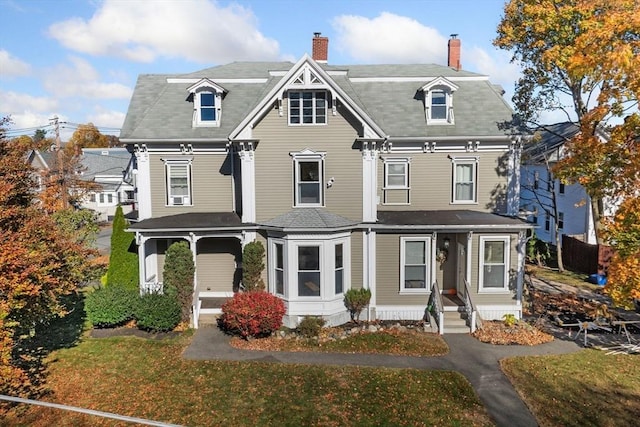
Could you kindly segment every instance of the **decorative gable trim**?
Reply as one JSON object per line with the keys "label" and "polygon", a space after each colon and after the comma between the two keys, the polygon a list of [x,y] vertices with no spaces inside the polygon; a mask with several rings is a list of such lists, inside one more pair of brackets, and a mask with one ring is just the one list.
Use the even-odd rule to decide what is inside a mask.
{"label": "decorative gable trim", "polygon": [[[270,109],[275,105],[278,105],[279,109],[282,101],[282,95],[288,86],[293,84],[306,70],[313,73],[315,79],[322,81],[325,88],[332,93],[334,109],[338,98],[342,105],[346,108],[356,117],[360,119],[365,129],[369,129],[375,135],[368,135],[377,138],[385,138],[386,136],[383,130],[354,102],[308,54],[305,54],[282,78],[244,119],[240,123],[230,134],[230,140],[236,140],[239,135],[246,134],[246,129],[251,127]],[[322,86],[310,83],[315,80],[308,81],[310,88],[322,88]]]}
{"label": "decorative gable trim", "polygon": [[452,93],[459,89],[459,87],[446,78],[441,76],[434,79],[428,83],[422,86],[421,91],[426,92],[431,91],[434,87],[442,86],[447,87]]}
{"label": "decorative gable trim", "polygon": [[204,88],[209,88],[213,89],[216,93],[224,93],[229,92],[225,89],[208,78],[202,78],[192,85],[187,88],[187,92],[194,93]]}

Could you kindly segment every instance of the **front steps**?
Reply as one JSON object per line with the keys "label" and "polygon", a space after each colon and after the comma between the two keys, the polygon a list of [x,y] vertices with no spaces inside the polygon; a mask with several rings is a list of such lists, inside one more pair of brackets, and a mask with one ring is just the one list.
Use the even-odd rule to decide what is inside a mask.
{"label": "front steps", "polygon": [[464,305],[459,307],[445,307],[444,316],[444,333],[447,334],[459,333],[463,333],[467,334],[471,332],[470,326],[468,324],[467,315],[464,309]]}

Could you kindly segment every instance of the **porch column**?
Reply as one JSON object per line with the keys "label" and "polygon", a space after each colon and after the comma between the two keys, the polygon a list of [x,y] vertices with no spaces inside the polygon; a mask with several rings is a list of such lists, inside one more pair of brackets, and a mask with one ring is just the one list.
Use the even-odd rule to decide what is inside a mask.
{"label": "porch column", "polygon": [[466,260],[466,280],[470,287],[472,286],[471,277],[471,265],[472,259],[471,259],[473,240],[472,241],[473,236],[473,232],[468,232],[467,235],[467,240],[466,251],[467,255]]}
{"label": "porch column", "polygon": [[151,218],[152,214],[150,170],[149,154],[145,144],[137,145],[136,143],[134,150],[137,163],[137,173],[135,173],[136,191],[136,199],[138,210],[138,216],[139,220]]}
{"label": "porch column", "polygon": [[362,159],[363,165],[362,171],[363,177],[363,222],[375,222],[377,219],[377,167],[378,151],[376,150],[374,141],[369,143],[363,143]]}
{"label": "porch column", "polygon": [[193,258],[194,270],[193,285],[195,291],[197,284],[197,242],[200,238],[194,234],[196,233],[190,232],[189,235],[189,243],[190,249],[192,253]]}
{"label": "porch column", "polygon": [[371,297],[368,309],[367,310],[367,319],[370,320],[377,316],[372,316],[372,310],[376,309],[377,302],[376,281],[376,232],[370,229],[363,232],[363,282],[362,284],[363,288],[368,288],[371,292]]}
{"label": "porch column", "polygon": [[[431,289],[432,285],[436,282],[437,278],[437,274],[435,266],[437,265],[436,255],[437,253],[437,233],[433,231],[431,241],[431,257],[430,261],[431,267],[430,271],[431,275],[431,282],[429,285],[429,290]],[[439,284],[439,287],[443,285]]]}
{"label": "porch column", "polygon": [[519,313],[522,313],[522,301],[524,278],[524,261],[526,253],[526,249],[527,243],[530,238],[526,238],[526,233],[521,230],[518,234],[517,254],[518,252],[517,260],[518,266],[517,279],[516,304],[520,309]]}
{"label": "porch column", "polygon": [[253,143],[250,142],[246,143],[240,143],[240,149],[238,153],[241,161],[241,174],[242,178],[241,182],[242,188],[242,223],[254,223],[256,219],[255,192],[255,173],[254,150]]}
{"label": "porch column", "polygon": [[136,232],[136,243],[138,246],[139,277],[139,289],[141,295],[147,292],[146,285],[146,243],[148,238],[141,235],[140,232]]}

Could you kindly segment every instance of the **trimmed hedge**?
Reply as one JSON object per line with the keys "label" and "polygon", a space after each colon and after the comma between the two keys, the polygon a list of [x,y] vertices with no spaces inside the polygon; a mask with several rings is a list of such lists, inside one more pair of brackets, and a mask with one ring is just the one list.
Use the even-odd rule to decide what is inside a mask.
{"label": "trimmed hedge", "polygon": [[279,298],[265,291],[246,292],[236,293],[232,299],[223,304],[222,309],[222,315],[220,319],[221,325],[230,332],[238,333],[245,338],[266,336],[279,329],[282,325],[283,316],[286,312],[284,302]]}
{"label": "trimmed hedge", "polygon": [[99,328],[106,327],[113,327],[121,325],[133,318],[134,311],[139,295],[137,290],[133,290],[116,287],[102,287],[88,294],[85,300],[85,311],[89,320],[94,326]]}
{"label": "trimmed hedge", "polygon": [[120,287],[138,291],[139,283],[139,266],[137,253],[128,251],[135,245],[135,237],[134,233],[126,232],[127,223],[122,208],[119,204],[115,214],[112,227],[111,246],[111,250],[108,270],[107,275],[107,287]]}
{"label": "trimmed hedge", "polygon": [[176,298],[165,294],[151,293],[139,297],[134,314],[138,327],[142,329],[161,332],[173,330],[180,322],[181,318],[181,308]]}
{"label": "trimmed hedge", "polygon": [[321,329],[323,328],[327,321],[321,317],[311,316],[305,316],[302,320],[297,327],[298,332],[303,336],[307,338],[311,338],[316,337],[320,334]]}

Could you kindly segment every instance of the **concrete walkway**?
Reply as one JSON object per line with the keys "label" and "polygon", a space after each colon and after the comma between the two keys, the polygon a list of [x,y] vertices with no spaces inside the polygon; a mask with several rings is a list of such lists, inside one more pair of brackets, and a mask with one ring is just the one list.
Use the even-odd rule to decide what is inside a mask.
{"label": "concrete walkway", "polygon": [[259,361],[264,362],[324,365],[339,365],[448,370],[460,372],[468,379],[492,418],[498,426],[538,426],[537,422],[499,367],[499,359],[515,356],[561,354],[579,351],[581,347],[575,342],[556,339],[552,342],[536,346],[499,346],[482,343],[467,334],[457,334],[443,335],[450,351],[447,355],[436,357],[420,357],[356,354],[297,352],[274,352],[239,350],[230,346],[228,337],[215,326],[208,325],[197,330],[190,345],[183,353],[184,358],[194,360]]}

